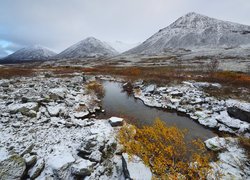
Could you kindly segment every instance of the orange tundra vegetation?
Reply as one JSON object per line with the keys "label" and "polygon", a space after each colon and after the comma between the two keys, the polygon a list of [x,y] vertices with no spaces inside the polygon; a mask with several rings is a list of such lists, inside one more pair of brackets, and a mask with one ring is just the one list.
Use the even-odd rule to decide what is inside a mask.
{"label": "orange tundra vegetation", "polygon": [[132,125],[126,125],[121,128],[118,135],[118,139],[120,143],[124,146],[124,151],[131,155],[135,155],[141,158],[147,166],[149,166],[156,177],[162,179],[205,179],[210,170],[209,161],[211,156],[207,151],[204,144],[201,140],[195,140],[188,142],[184,139],[187,132],[185,130],[181,130],[174,126],[168,126],[163,122],[157,118],[152,126],[145,126],[141,128],[138,128]]}

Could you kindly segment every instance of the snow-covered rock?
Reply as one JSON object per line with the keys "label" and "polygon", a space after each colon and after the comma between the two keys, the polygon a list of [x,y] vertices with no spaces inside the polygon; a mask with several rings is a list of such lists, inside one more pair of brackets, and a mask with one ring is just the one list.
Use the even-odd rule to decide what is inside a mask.
{"label": "snow-covered rock", "polygon": [[124,153],[122,155],[126,163],[127,169],[129,173],[129,175],[131,179],[146,180],[151,180],[152,178],[152,173],[148,167],[146,166],[145,165],[139,157],[135,156],[129,157],[128,154]]}
{"label": "snow-covered rock", "polygon": [[29,103],[20,104],[16,104],[14,103],[9,105],[8,108],[10,113],[14,114],[19,112],[23,114],[31,117],[35,117],[36,115],[36,111],[37,111],[39,107],[38,103],[33,102],[29,102]]}
{"label": "snow-covered rock", "polygon": [[83,159],[79,159],[81,160],[78,160],[75,164],[71,166],[71,171],[73,175],[79,176],[83,178],[87,176],[91,175],[91,174],[93,170],[93,166],[96,164],[88,160]]}
{"label": "snow-covered rock", "polygon": [[64,104],[58,104],[54,106],[47,106],[47,110],[51,117],[52,116],[58,116],[60,112],[61,113],[65,112],[65,108],[66,108]]}
{"label": "snow-covered rock", "polygon": [[110,117],[112,118],[109,118],[109,123],[110,123],[112,127],[121,126],[122,126],[124,122],[123,118],[114,117]]}
{"label": "snow-covered rock", "polygon": [[89,111],[84,111],[82,112],[75,112],[74,115],[75,118],[80,118],[81,119],[87,117],[89,115]]}
{"label": "snow-covered rock", "polygon": [[230,99],[226,101],[227,107],[227,111],[230,116],[241,120],[250,123],[250,103],[238,101],[236,100]]}
{"label": "snow-covered rock", "polygon": [[52,89],[51,89],[48,91],[51,99],[56,99],[54,100],[58,99],[61,99],[65,98],[66,92],[67,94],[67,89],[65,88],[54,88]]}
{"label": "snow-covered rock", "polygon": [[210,164],[212,168],[212,170],[211,174],[209,174],[207,178],[212,180],[217,178],[224,179],[247,179],[250,177],[250,173],[249,160],[246,153],[244,149],[240,148],[238,144],[238,140],[235,138],[231,138],[229,137],[225,138],[213,137],[215,138],[208,139],[205,143],[208,148],[214,151],[216,151],[220,150],[218,157],[218,160],[215,162],[211,162]]}

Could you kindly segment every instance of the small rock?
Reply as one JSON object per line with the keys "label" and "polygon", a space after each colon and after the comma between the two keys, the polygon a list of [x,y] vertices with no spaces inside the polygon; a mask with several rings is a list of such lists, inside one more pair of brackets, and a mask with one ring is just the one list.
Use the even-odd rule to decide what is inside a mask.
{"label": "small rock", "polygon": [[110,123],[112,127],[122,126],[124,122],[123,119],[124,118],[112,117],[109,119],[109,123]]}
{"label": "small rock", "polygon": [[143,91],[146,93],[153,93],[155,91],[156,87],[156,85],[150,85],[146,87]]}
{"label": "small rock", "polygon": [[32,167],[34,164],[35,166],[35,164],[37,161],[37,156],[28,154],[25,154],[24,157],[26,164],[28,167]]}
{"label": "small rock", "polygon": [[49,106],[48,105],[47,110],[50,116],[58,116],[61,111],[62,113],[65,109],[65,108],[64,104],[59,104],[55,106]]}
{"label": "small rock", "polygon": [[21,124],[20,122],[15,122],[17,123],[13,123],[12,126],[12,127],[16,128],[20,128]]}
{"label": "small rock", "polygon": [[26,115],[29,117],[33,118],[37,116],[37,115],[36,111],[32,110],[30,110]]}
{"label": "small rock", "polygon": [[82,112],[75,112],[74,115],[75,118],[80,118],[78,119],[82,118],[80,119],[87,117],[89,115],[89,111],[84,111]]}
{"label": "small rock", "polygon": [[102,153],[98,150],[99,151],[95,151],[90,154],[89,159],[91,161],[96,162],[100,162],[102,157]]}
{"label": "small rock", "polygon": [[43,170],[45,166],[45,162],[44,159],[39,159],[36,163],[34,167],[31,169],[30,170],[28,174],[29,174],[30,178],[30,179],[34,179],[40,175]]}
{"label": "small rock", "polygon": [[34,144],[29,145],[24,151],[23,149],[23,153],[22,151],[20,155],[23,156],[26,154],[32,153],[31,152],[34,147]]}

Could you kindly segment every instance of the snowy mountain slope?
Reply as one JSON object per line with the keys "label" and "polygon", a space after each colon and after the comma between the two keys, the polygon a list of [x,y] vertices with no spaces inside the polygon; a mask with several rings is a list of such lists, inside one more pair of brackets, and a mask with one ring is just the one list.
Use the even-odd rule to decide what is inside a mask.
{"label": "snowy mountain slope", "polygon": [[195,13],[192,12],[185,15],[176,20],[176,21],[167,27],[161,30],[152,36],[140,45],[124,53],[127,54],[154,54],[161,53],[170,49],[178,49],[182,48],[187,49],[205,48],[228,47],[234,47],[245,46],[250,47],[250,26],[219,20]]}
{"label": "snowy mountain slope", "polygon": [[0,62],[10,63],[17,62],[32,61],[43,60],[47,60],[51,57],[56,55],[56,53],[46,48],[39,45],[34,45],[36,46],[32,46],[24,48],[23,48],[4,58],[0,60]]}
{"label": "snowy mountain slope", "polygon": [[107,44],[93,37],[89,37],[71,46],[57,55],[55,58],[60,59],[60,58],[65,59],[76,58],[95,57],[101,57],[105,56],[106,57],[110,57],[118,54],[118,52]]}
{"label": "snowy mountain slope", "polygon": [[139,45],[141,43],[127,43],[120,41],[117,41],[113,42],[105,42],[116,50],[121,53],[133,48]]}

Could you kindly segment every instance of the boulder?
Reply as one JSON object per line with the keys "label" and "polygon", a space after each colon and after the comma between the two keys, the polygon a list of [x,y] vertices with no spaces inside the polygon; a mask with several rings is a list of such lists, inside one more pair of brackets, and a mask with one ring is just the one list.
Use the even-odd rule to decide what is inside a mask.
{"label": "boulder", "polygon": [[91,175],[92,170],[93,172],[93,168],[95,164],[95,163],[88,160],[83,159],[79,159],[81,160],[76,161],[76,163],[71,166],[71,173],[76,176],[84,178],[85,177]]}
{"label": "boulder", "polygon": [[221,150],[225,148],[226,144],[225,138],[214,137],[214,138],[209,139],[205,141],[206,147],[211,150],[216,151],[217,151]]}
{"label": "boulder", "polygon": [[28,115],[30,111],[31,110],[38,111],[39,107],[38,103],[32,102],[28,102],[30,103],[18,104],[10,104],[8,107],[10,113],[14,114],[19,112],[25,115]]}
{"label": "boulder", "polygon": [[240,120],[245,121],[249,123],[250,123],[250,103],[246,102],[233,99],[229,99],[226,101],[227,111],[230,116]]}
{"label": "boulder", "polygon": [[68,179],[69,173],[68,175],[69,171],[68,170],[71,165],[75,162],[75,158],[73,157],[71,153],[67,152],[60,152],[59,154],[55,154],[50,156],[48,159],[47,163],[49,167],[53,170],[54,175],[59,179]]}
{"label": "boulder", "polygon": [[24,159],[20,156],[18,155],[14,155],[10,157],[9,158],[4,160],[0,162],[0,179],[7,180],[18,180],[22,179],[25,173],[26,168],[26,164]]}
{"label": "boulder", "polygon": [[64,99],[66,95],[67,91],[67,89],[65,88],[52,88],[54,89],[50,89],[48,92],[51,99],[55,100]]}
{"label": "boulder", "polygon": [[250,112],[246,111],[243,110],[235,106],[231,107],[228,107],[227,110],[228,113],[231,117],[242,120],[243,121],[250,123]]}
{"label": "boulder", "polygon": [[2,82],[0,85],[1,86],[6,88],[9,87],[9,82]]}

